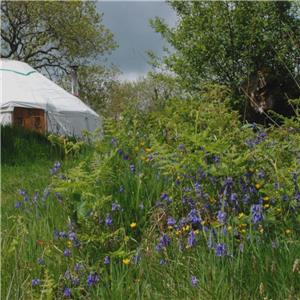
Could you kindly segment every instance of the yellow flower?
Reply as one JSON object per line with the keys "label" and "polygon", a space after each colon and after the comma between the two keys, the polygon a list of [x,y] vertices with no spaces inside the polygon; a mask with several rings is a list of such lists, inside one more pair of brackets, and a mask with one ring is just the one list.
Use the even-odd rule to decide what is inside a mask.
{"label": "yellow flower", "polygon": [[128,242],[129,241],[129,237],[127,236],[125,236],[124,239],[125,242]]}
{"label": "yellow flower", "polygon": [[134,222],[133,221],[130,225],[131,229],[135,229],[137,226],[138,225]]}
{"label": "yellow flower", "polygon": [[259,231],[261,234],[264,232],[264,228],[260,228]]}
{"label": "yellow flower", "polygon": [[176,235],[180,235],[181,233],[180,229],[179,231],[178,229],[176,232]]}
{"label": "yellow flower", "polygon": [[227,230],[228,228],[228,231],[230,231],[232,230],[232,226],[228,226]]}
{"label": "yellow flower", "polygon": [[261,187],[262,186],[258,183],[255,184],[256,189],[260,189]]}
{"label": "yellow flower", "polygon": [[244,213],[240,213],[238,216],[239,219],[244,217]]}
{"label": "yellow flower", "polygon": [[286,234],[291,234],[292,232],[292,230],[290,229],[286,229],[285,233],[286,231]]}
{"label": "yellow flower", "polygon": [[153,150],[150,148],[145,148],[145,152],[148,153],[149,153]]}
{"label": "yellow flower", "polygon": [[203,227],[206,223],[206,221],[202,221],[201,224]]}
{"label": "yellow flower", "polygon": [[126,258],[122,260],[123,264],[125,265],[129,265],[130,261],[130,259],[128,258]]}
{"label": "yellow flower", "polygon": [[270,198],[268,196],[264,196],[266,197],[263,197],[264,202],[265,201],[269,201]]}
{"label": "yellow flower", "polygon": [[142,155],[141,160],[145,161],[147,159],[145,158],[147,157],[143,156]]}
{"label": "yellow flower", "polygon": [[276,210],[277,212],[281,212],[283,210],[281,208],[277,208]]}
{"label": "yellow flower", "polygon": [[241,232],[242,233],[246,233],[246,229],[242,229]]}
{"label": "yellow flower", "polygon": [[72,247],[72,243],[69,239],[69,241],[67,241],[67,245],[69,248]]}
{"label": "yellow flower", "polygon": [[269,204],[265,204],[264,207],[265,208],[269,208],[271,206]]}

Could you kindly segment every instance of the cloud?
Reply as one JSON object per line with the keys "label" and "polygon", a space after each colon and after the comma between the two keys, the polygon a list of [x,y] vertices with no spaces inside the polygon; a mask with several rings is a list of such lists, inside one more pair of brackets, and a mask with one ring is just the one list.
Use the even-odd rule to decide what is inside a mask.
{"label": "cloud", "polygon": [[167,3],[158,1],[145,1],[127,2],[106,1],[97,3],[97,7],[98,11],[104,13],[103,18],[103,24],[112,31],[119,46],[108,58],[108,62],[116,64],[120,68],[123,73],[122,78],[136,78],[137,74],[146,74],[150,69],[146,52],[147,50],[151,50],[158,55],[163,54],[163,48],[166,44],[158,33],[153,30],[149,24],[149,19],[158,16],[163,18],[170,24],[175,24],[176,20],[176,16],[174,12]]}

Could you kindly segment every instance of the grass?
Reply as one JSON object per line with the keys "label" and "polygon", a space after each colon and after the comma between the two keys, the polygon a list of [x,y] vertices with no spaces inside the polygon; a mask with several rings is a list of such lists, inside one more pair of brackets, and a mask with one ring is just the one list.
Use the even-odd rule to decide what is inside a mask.
{"label": "grass", "polygon": [[[191,107],[174,104],[164,111],[150,115],[149,120],[144,116],[129,115],[119,124],[107,124],[105,140],[95,142],[91,149],[62,162],[62,166],[55,175],[50,175],[49,170],[57,159],[55,154],[47,154],[49,144],[39,141],[43,153],[39,157],[7,163],[2,166],[2,294],[4,299],[106,299],[262,299],[266,300],[283,299],[296,300],[300,298],[300,274],[299,207],[296,199],[298,183],[297,174],[298,136],[286,136],[285,128],[255,132],[239,127],[234,114],[230,114],[219,104],[217,114],[212,103],[199,108],[196,101]],[[264,218],[254,225],[252,207],[261,201]],[[224,224],[215,216],[220,209],[226,210],[228,219]],[[31,200],[25,203],[17,191],[21,188],[25,189]],[[225,194],[224,185],[229,196],[223,199],[228,204],[225,208],[219,205],[218,197]],[[201,221],[194,221],[189,217],[194,208],[201,216]],[[46,186],[51,186],[51,193],[45,202],[41,198]],[[217,256],[217,245],[225,245],[227,250]],[[167,226],[169,216],[176,218],[176,226]],[[242,196],[251,192],[251,202],[242,202]],[[42,283],[34,288],[31,281],[37,277]],[[100,282],[93,282],[90,276],[96,272]],[[37,191],[41,194],[37,202],[31,201]],[[190,244],[190,234],[195,234],[196,244]],[[163,235],[170,237],[170,242],[161,243]],[[281,189],[274,188],[274,181],[279,180]],[[244,140],[251,141],[251,150],[245,146]],[[110,263],[105,266],[104,261],[105,256],[110,256]],[[15,203],[21,199],[21,208],[15,208]],[[201,111],[203,117],[199,119],[195,110]],[[75,270],[78,263],[84,266],[79,271]],[[129,227],[132,222],[138,223],[136,228]],[[239,200],[238,205],[232,202],[236,196]],[[44,264],[37,263],[38,258],[43,258]],[[119,210],[112,209],[116,204],[120,205]],[[282,196],[286,196],[289,200],[282,201]],[[234,183],[224,183],[231,178]],[[201,145],[205,145],[206,153],[202,149]],[[193,287],[192,276],[196,278]],[[196,124],[192,118],[196,114]],[[276,172],[271,168],[275,164]],[[123,262],[129,258],[129,264]]]}

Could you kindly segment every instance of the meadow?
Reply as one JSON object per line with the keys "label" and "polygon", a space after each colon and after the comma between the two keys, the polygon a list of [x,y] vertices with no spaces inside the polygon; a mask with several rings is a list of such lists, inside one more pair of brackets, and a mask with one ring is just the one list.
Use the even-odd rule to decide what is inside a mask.
{"label": "meadow", "polygon": [[183,100],[173,99],[165,103],[163,108],[146,113],[132,108],[124,111],[119,121],[105,119],[104,137],[100,139],[90,136],[86,145],[73,143],[70,151],[50,144],[48,140],[35,137],[28,144],[29,136],[15,140],[26,133],[14,133],[8,146],[2,150],[2,299],[255,299],[300,299],[300,215],[299,167],[300,163],[300,127],[299,108],[295,117],[282,120],[280,127],[274,126],[265,127],[255,124],[241,124],[238,113],[228,108],[228,94],[221,88],[215,87],[199,95],[197,99]]}

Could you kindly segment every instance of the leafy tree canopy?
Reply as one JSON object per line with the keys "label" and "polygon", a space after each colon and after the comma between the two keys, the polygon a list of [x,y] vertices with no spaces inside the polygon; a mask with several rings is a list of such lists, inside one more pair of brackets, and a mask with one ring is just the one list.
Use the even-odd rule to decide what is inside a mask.
{"label": "leafy tree canopy", "polygon": [[162,19],[158,18],[151,20],[151,25],[174,47],[174,52],[164,57],[163,62],[171,71],[177,74],[184,85],[189,88],[198,89],[203,82],[210,81],[227,85],[235,89],[251,74],[265,68],[282,75],[295,77],[300,71],[299,65],[300,49],[300,8],[298,2],[264,2],[224,1],[220,2],[210,1],[171,1],[170,5],[176,12],[178,16],[178,24],[173,28],[169,27]]}
{"label": "leafy tree canopy", "polygon": [[86,1],[22,1],[18,2],[8,1],[2,1],[1,6],[1,57],[15,59],[27,62],[37,69],[46,70],[50,76],[55,71],[66,73],[69,71],[70,65],[84,65],[95,62],[95,60],[114,49],[116,45],[113,38],[113,34],[102,24],[102,15],[97,12],[95,6],[94,2]]}

